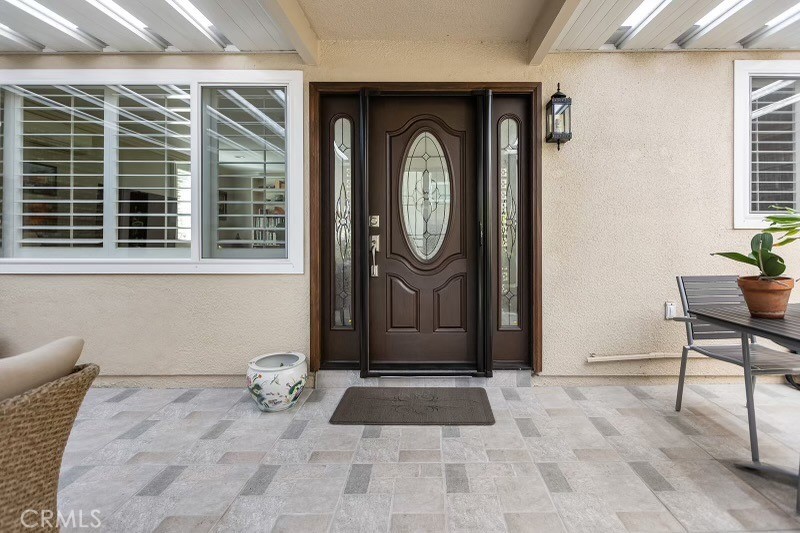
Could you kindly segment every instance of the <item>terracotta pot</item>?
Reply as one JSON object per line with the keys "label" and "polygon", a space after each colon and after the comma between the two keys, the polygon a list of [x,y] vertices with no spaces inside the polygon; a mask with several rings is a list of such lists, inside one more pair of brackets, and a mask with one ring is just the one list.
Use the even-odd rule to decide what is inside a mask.
{"label": "terracotta pot", "polygon": [[794,284],[794,279],[787,277],[782,277],[772,280],[760,279],[757,275],[738,278],[738,284],[742,292],[748,308],[752,317],[757,318],[783,319],[786,311],[790,294]]}

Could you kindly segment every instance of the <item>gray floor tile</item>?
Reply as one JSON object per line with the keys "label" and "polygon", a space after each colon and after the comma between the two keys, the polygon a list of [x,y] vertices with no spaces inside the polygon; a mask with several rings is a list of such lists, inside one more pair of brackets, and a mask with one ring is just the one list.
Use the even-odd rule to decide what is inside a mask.
{"label": "gray floor tile", "polygon": [[119,436],[118,439],[135,439],[147,431],[159,422],[155,420],[144,420],[133,427]]}
{"label": "gray floor tile", "polygon": [[286,429],[283,433],[280,438],[286,440],[294,440],[300,438],[305,429],[309,422],[305,420],[293,420]]}
{"label": "gray floor tile", "polygon": [[138,492],[136,496],[158,496],[166,490],[184,471],[188,467],[182,466],[167,466],[149,483]]}
{"label": "gray floor tile", "polygon": [[432,533],[444,531],[446,528],[445,514],[441,513],[433,514],[393,514],[391,515],[390,532],[395,533]]}
{"label": "gray floor tile", "polygon": [[168,516],[162,520],[153,533],[180,533],[188,531],[195,533],[200,533],[210,531],[214,524],[218,521],[219,517],[215,516]]}
{"label": "gray floor tile", "polygon": [[442,426],[442,438],[453,438],[461,436],[460,430],[458,426]]}
{"label": "gray floor tile", "polygon": [[202,392],[202,389],[194,389],[186,391],[172,401],[172,403],[187,403],[190,401]]}
{"label": "gray floor tile", "polygon": [[350,473],[347,480],[344,491],[345,494],[366,494],[370,483],[371,474],[372,468],[372,464],[353,464],[350,469]]}
{"label": "gray floor tile", "polygon": [[121,402],[135,394],[139,390],[135,389],[125,389],[117,394],[105,400],[107,402],[112,403],[116,403]]}
{"label": "gray floor tile", "polygon": [[549,491],[553,493],[557,493],[572,492],[572,488],[559,467],[559,465],[555,463],[538,463],[537,466],[546,485]]}
{"label": "gray floor tile", "polygon": [[332,514],[307,514],[303,515],[283,515],[279,516],[272,529],[272,533],[290,533],[305,532],[310,533],[323,532],[327,532],[332,518]]}
{"label": "gray floor tile", "polygon": [[467,475],[465,464],[446,464],[445,469],[446,493],[469,493],[469,481]]}
{"label": "gray floor tile", "polygon": [[448,523],[448,529],[457,531],[466,530],[489,532],[490,531],[506,531],[505,521],[497,495],[485,494],[447,494],[446,499]]}
{"label": "gray floor tile", "polygon": [[339,532],[352,531],[379,532],[388,531],[390,520],[391,496],[387,494],[346,494],[342,496],[330,531]]}
{"label": "gray floor tile", "polygon": [[600,433],[602,435],[607,437],[612,436],[619,436],[620,432],[604,417],[589,417],[590,421]]}
{"label": "gray floor tile", "polygon": [[632,533],[673,533],[686,531],[674,516],[666,511],[622,511],[616,513],[618,517],[628,531]]}
{"label": "gray floor tile", "polygon": [[502,394],[505,400],[510,401],[519,401],[520,397],[516,390],[513,388],[502,387]]}
{"label": "gray floor tile", "polygon": [[240,496],[259,496],[264,495],[267,489],[281,466],[278,465],[268,464],[258,466],[256,471],[248,480],[240,492]]}
{"label": "gray floor tile", "polygon": [[540,437],[541,435],[535,425],[533,421],[529,418],[515,418],[515,421],[523,437]]}
{"label": "gray floor tile", "polygon": [[59,479],[58,486],[59,491],[63,490],[89,471],[95,467],[87,465],[78,465],[70,468],[62,473]]}
{"label": "gray floor tile", "polygon": [[578,388],[574,387],[564,387],[564,392],[568,395],[570,399],[575,400],[586,400],[586,398],[582,392]]}
{"label": "gray floor tile", "polygon": [[511,513],[505,513],[504,516],[508,533],[538,533],[542,532],[555,533],[564,531],[563,525],[557,512]]}
{"label": "gray floor tile", "polygon": [[379,438],[381,435],[381,426],[375,425],[369,425],[364,427],[362,434],[362,438]]}
{"label": "gray floor tile", "polygon": [[630,462],[629,464],[634,471],[647,485],[653,492],[664,491],[672,491],[676,490],[672,486],[650,463],[644,462]]}

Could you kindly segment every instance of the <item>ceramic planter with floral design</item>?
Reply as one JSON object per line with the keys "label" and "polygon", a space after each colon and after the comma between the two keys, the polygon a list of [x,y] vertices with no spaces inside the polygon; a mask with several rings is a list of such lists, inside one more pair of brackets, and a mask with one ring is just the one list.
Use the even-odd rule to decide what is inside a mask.
{"label": "ceramic planter with floral design", "polygon": [[307,380],[308,368],[306,356],[300,353],[280,352],[256,357],[250,361],[247,373],[247,382],[248,390],[261,411],[270,412],[281,411],[289,408],[296,403],[300,396]]}

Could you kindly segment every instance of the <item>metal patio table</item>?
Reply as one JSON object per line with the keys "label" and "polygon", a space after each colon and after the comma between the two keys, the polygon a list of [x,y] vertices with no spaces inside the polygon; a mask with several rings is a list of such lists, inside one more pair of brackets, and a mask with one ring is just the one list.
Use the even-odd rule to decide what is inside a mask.
{"label": "metal patio table", "polygon": [[743,367],[744,371],[751,450],[753,461],[749,463],[739,463],[735,465],[739,468],[776,475],[783,480],[788,480],[797,487],[796,509],[800,514],[800,470],[796,473],[760,462],[756,429],[756,419],[753,398],[754,374],[790,374],[797,367],[800,354],[787,354],[782,358],[761,361],[751,356],[750,337],[756,337],[768,339],[796,352],[800,352],[800,304],[790,304],[784,319],[774,319],[752,318],[746,306],[742,304],[729,305],[695,305],[689,307],[690,315],[701,320],[741,333],[741,357],[731,355],[731,361]]}

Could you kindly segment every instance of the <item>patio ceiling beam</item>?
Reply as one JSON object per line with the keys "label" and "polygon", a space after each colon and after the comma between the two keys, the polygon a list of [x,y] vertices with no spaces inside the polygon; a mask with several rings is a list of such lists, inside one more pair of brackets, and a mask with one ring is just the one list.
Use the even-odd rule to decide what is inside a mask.
{"label": "patio ceiling beam", "polygon": [[318,65],[319,39],[302,9],[296,0],[262,0],[265,9],[278,28],[291,43],[296,51],[301,57],[304,63],[311,65]]}
{"label": "patio ceiling beam", "polygon": [[535,20],[528,38],[528,60],[529,64],[537,66],[541,64],[544,58],[551,50],[555,42],[567,26],[571,18],[580,4],[580,0],[551,0],[544,3]]}

